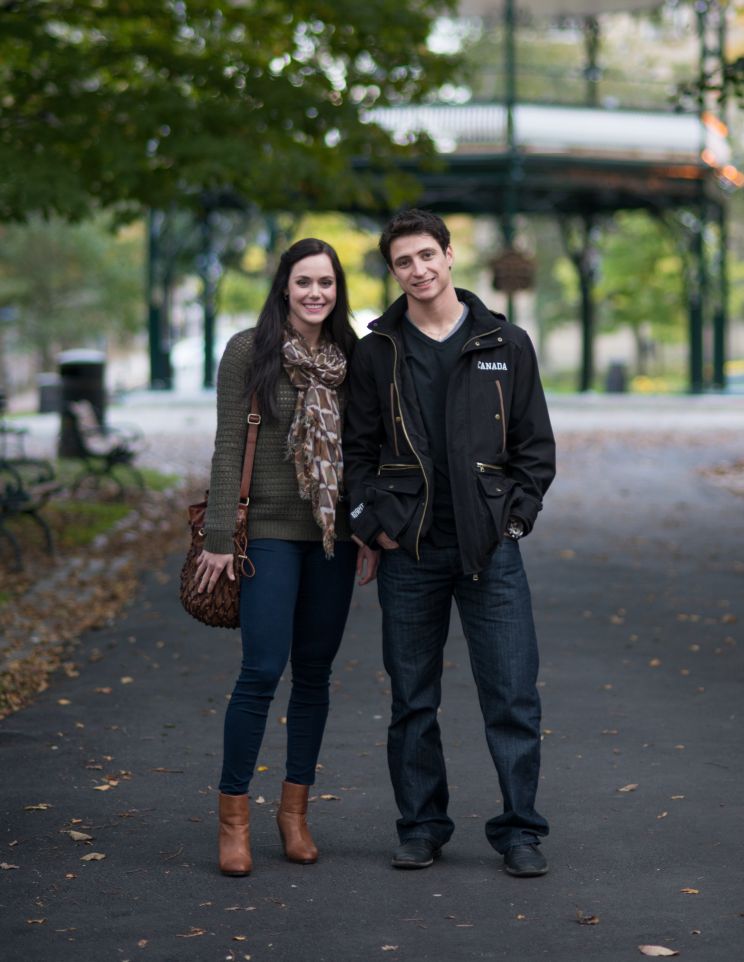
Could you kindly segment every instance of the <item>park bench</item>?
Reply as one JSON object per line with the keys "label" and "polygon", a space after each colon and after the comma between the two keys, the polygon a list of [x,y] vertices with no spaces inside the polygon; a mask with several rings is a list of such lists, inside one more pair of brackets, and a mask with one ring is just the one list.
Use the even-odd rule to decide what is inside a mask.
{"label": "park bench", "polygon": [[16,571],[23,568],[22,546],[18,538],[9,528],[7,523],[11,518],[28,517],[42,529],[47,549],[51,556],[55,553],[54,539],[49,525],[40,513],[53,494],[60,490],[61,485],[56,478],[54,469],[48,461],[24,457],[0,458],[0,536],[8,542],[13,550]]}
{"label": "park bench", "polygon": [[78,491],[85,481],[92,481],[97,485],[106,478],[113,481],[120,496],[124,494],[125,486],[116,472],[118,468],[125,468],[140,490],[145,490],[144,478],[133,462],[144,446],[143,434],[136,426],[115,426],[101,425],[91,402],[84,400],[67,402],[63,417],[68,418],[67,426],[74,436],[79,459],[83,461],[83,467],[73,480],[71,486],[72,493]]}

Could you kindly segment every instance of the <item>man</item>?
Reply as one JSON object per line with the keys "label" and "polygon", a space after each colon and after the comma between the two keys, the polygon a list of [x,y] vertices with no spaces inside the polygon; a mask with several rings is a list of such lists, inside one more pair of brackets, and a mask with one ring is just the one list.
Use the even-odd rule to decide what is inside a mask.
{"label": "man", "polygon": [[539,773],[540,703],[536,685],[538,657],[529,590],[517,540],[530,532],[555,472],[555,446],[533,347],[525,332],[486,308],[474,294],[454,287],[450,273],[454,258],[448,228],[437,215],[414,209],[397,214],[382,232],[379,248],[404,294],[376,321],[356,348],[352,366],[344,443],[345,470],[355,540],[382,549],[377,584],[383,616],[383,654],[392,689],[392,714],[388,737],[388,763],[400,817],[397,824],[400,843],[391,862],[398,869],[420,869],[431,865],[455,829],[447,813],[448,789],[438,721],[444,651],[453,596],[461,617],[486,729],[487,743],[499,776],[504,811],[488,820],[485,833],[511,875],[537,877],[548,870],[538,846],[549,827],[534,806]]}

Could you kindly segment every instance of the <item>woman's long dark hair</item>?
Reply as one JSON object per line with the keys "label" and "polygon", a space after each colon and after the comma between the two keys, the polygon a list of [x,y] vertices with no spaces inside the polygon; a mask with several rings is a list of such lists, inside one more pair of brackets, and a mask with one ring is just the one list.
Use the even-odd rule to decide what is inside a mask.
{"label": "woman's long dark hair", "polygon": [[261,412],[272,417],[277,417],[276,385],[282,367],[281,352],[284,334],[288,321],[288,304],[285,297],[292,268],[297,262],[307,257],[322,254],[328,255],[334,271],[336,286],[336,302],[332,311],[323,323],[322,335],[339,346],[349,361],[358,337],[349,322],[349,306],[345,275],[335,250],[324,241],[314,238],[306,238],[296,242],[282,254],[267,297],[258,318],[254,342],[253,360],[247,378],[247,397],[257,394]]}

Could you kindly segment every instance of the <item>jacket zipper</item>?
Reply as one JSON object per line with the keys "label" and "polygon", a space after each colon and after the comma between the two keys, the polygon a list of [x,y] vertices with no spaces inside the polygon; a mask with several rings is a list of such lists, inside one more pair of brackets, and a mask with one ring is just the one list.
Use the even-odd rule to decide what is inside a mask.
{"label": "jacket zipper", "polygon": [[[428,479],[421,460],[410,439],[402,414],[402,408],[400,408],[401,421],[401,425],[405,438],[416,458],[423,475],[425,484],[425,496],[424,507],[418,529],[416,534],[415,547],[416,560],[420,562],[420,556],[419,547],[421,532],[428,505],[429,495],[429,486]],[[400,396],[397,380],[397,367],[398,355],[397,346],[393,337],[380,331],[375,330],[374,333],[389,339],[393,347],[394,353],[393,378],[393,383],[396,393]]]}
{"label": "jacket zipper", "polygon": [[482,474],[487,469],[493,470],[499,472],[503,472],[504,470],[503,466],[488,463],[480,462],[476,462],[476,466]]}
{"label": "jacket zipper", "polygon": [[505,410],[502,386],[499,380],[495,380],[499,397],[502,432],[502,453],[504,453],[506,449],[506,431]]}
{"label": "jacket zipper", "polygon": [[390,388],[390,401],[393,441],[394,449],[396,456],[400,456],[397,431],[396,426],[395,403],[395,385],[391,381]]}
{"label": "jacket zipper", "polygon": [[384,470],[393,470],[415,468],[420,468],[420,464],[398,463],[390,463],[386,464],[382,464],[378,466],[378,475]]}
{"label": "jacket zipper", "polygon": [[501,328],[500,326],[495,329],[485,332],[481,332],[468,339],[463,346],[461,350],[461,356],[471,341],[477,341],[479,338],[484,337],[497,333]]}

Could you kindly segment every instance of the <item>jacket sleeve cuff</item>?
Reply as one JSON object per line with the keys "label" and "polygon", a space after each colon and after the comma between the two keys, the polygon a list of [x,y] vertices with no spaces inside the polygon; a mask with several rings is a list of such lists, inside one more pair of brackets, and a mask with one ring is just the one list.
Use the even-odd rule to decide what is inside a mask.
{"label": "jacket sleeve cuff", "polygon": [[524,525],[525,535],[531,532],[538,514],[542,507],[541,503],[527,497],[516,498],[509,511],[509,516],[519,520]]}
{"label": "jacket sleeve cuff", "polygon": [[374,547],[376,542],[377,535],[381,532],[382,528],[370,504],[363,501],[351,506],[350,514],[351,528],[354,535],[367,545]]}

